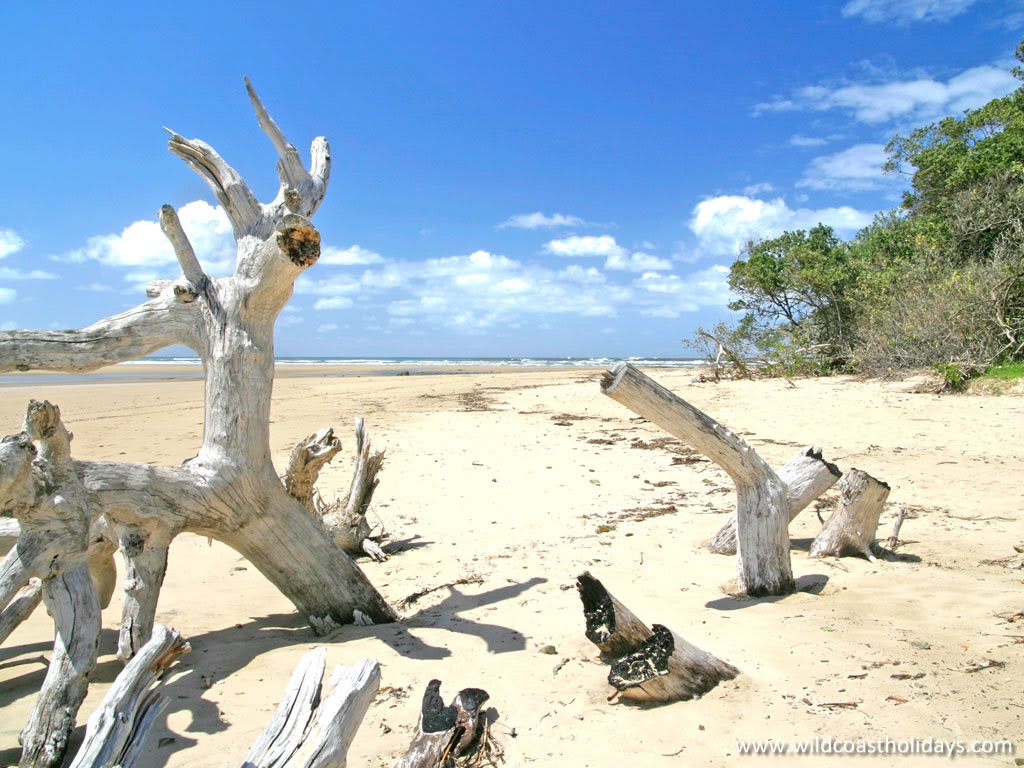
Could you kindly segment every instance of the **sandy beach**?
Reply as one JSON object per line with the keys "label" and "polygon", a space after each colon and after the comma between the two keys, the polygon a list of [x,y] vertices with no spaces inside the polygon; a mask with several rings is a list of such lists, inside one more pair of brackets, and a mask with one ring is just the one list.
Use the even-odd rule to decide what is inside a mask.
{"label": "sandy beach", "polygon": [[[292,445],[321,426],[334,426],[347,446],[318,483],[323,495],[344,494],[349,481],[352,418],[363,415],[375,445],[388,450],[370,518],[389,533],[388,562],[358,561],[393,606],[417,591],[452,583],[403,608],[401,624],[344,628],[320,639],[257,571],[226,546],[187,534],[174,543],[156,620],[182,631],[193,647],[165,680],[166,708],[150,736],[147,766],[239,766],[278,703],[292,669],[306,650],[325,644],[330,666],[370,656],[382,664],[383,684],[348,755],[350,766],[390,766],[411,740],[425,684],[438,677],[445,698],[470,685],[489,691],[507,766],[730,766],[740,763],[846,765],[849,756],[741,757],[738,741],[772,739],[789,746],[817,739],[973,742],[1010,739],[1024,758],[1023,558],[1013,547],[1024,544],[1022,396],[918,394],[910,381],[819,380],[695,383],[693,370],[647,370],[650,375],[740,435],[776,468],[811,443],[842,469],[860,468],[893,486],[878,532],[887,537],[900,504],[908,508],[898,560],[810,559],[806,551],[820,525],[812,505],[791,525],[793,569],[800,591],[784,598],[738,600],[727,594],[735,561],[700,548],[734,507],[734,492],[726,474],[599,392],[600,370],[478,370],[450,375],[344,375],[321,368],[281,371],[275,385],[271,435],[276,466],[282,471]],[[202,380],[167,368],[161,378],[110,376],[101,381],[4,377],[0,391],[2,433],[17,432],[29,397],[59,404],[79,458],[177,464],[193,455],[202,438]],[[588,569],[640,617],[666,626],[743,672],[698,700],[653,707],[608,703],[607,670],[586,638],[574,577]],[[41,608],[0,649],[0,766],[18,762],[18,734],[29,713],[52,647],[52,623]],[[105,613],[99,663],[80,721],[81,725],[122,666],[114,657],[121,599],[117,595]],[[936,765],[935,755],[875,756],[877,765]],[[956,765],[1014,765],[1014,756],[964,755]]]}

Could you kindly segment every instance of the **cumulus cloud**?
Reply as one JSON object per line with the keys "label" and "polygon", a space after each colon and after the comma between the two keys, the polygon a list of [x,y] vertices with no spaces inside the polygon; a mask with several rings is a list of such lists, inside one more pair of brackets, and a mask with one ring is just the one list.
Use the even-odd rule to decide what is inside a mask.
{"label": "cumulus cloud", "polygon": [[726,305],[730,299],[728,284],[729,267],[722,265],[714,265],[705,269],[683,276],[672,274],[665,275],[655,272],[646,273],[639,278],[636,284],[641,291],[658,295],[661,300],[657,303],[644,309],[643,314],[655,317],[676,317],[685,312],[696,312],[702,307]]}
{"label": "cumulus cloud", "polygon": [[617,243],[614,237],[609,235],[591,236],[573,236],[552,240],[543,246],[544,252],[557,256],[568,257],[606,257],[625,254],[625,249]]}
{"label": "cumulus cloud", "polygon": [[381,263],[383,259],[381,255],[371,250],[363,248],[357,244],[342,249],[332,246],[328,246],[322,249],[318,264],[327,265],[354,266]]}
{"label": "cumulus cloud", "polygon": [[808,137],[798,134],[796,134],[790,138],[789,143],[790,145],[800,147],[814,147],[823,146],[829,143],[827,139],[819,137]]}
{"label": "cumulus cloud", "polygon": [[743,196],[726,196],[705,199],[695,206],[688,225],[698,240],[698,247],[704,254],[736,256],[748,240],[775,237],[788,230],[808,229],[820,223],[832,226],[842,237],[851,235],[871,222],[874,214],[847,206],[817,209],[801,208],[791,209],[783,198],[764,200]]}
{"label": "cumulus cloud", "polygon": [[498,229],[507,228],[513,228],[531,230],[550,228],[582,226],[585,222],[578,217],[559,213],[555,213],[549,216],[539,211],[530,213],[514,215],[498,225]]}
{"label": "cumulus cloud", "polygon": [[797,182],[797,186],[822,190],[833,190],[856,191],[877,189],[889,185],[895,180],[883,174],[882,167],[886,160],[885,147],[881,144],[858,144],[840,152],[815,158],[806,169],[802,178]]}
{"label": "cumulus cloud", "polygon": [[979,107],[1014,90],[1019,84],[1004,65],[983,65],[963,71],[944,82],[933,78],[925,77],[881,83],[853,83],[835,87],[818,85],[799,88],[788,97],[755,105],[755,114],[771,111],[823,111],[838,110],[850,114],[860,122],[873,125],[897,121],[918,124],[931,122],[945,116],[959,114],[968,109]]}
{"label": "cumulus cloud", "polygon": [[[110,267],[132,270],[124,279],[144,282],[158,275],[168,275],[170,265],[178,265],[173,250],[160,228],[158,221],[154,219],[133,222],[118,234],[99,235],[89,238],[84,247],[53,258],[58,261],[77,262],[96,261]],[[229,270],[235,259],[235,242],[232,228],[222,208],[201,200],[188,203],[178,210],[178,217],[206,272],[216,276]]]}
{"label": "cumulus cloud", "polygon": [[752,196],[774,191],[776,186],[769,182],[758,183],[749,185],[742,190],[744,195]]}
{"label": "cumulus cloud", "polygon": [[655,270],[664,270],[671,269],[672,261],[640,252],[635,252],[628,255],[623,252],[610,255],[606,260],[605,269],[614,270],[624,270],[634,272],[643,272]]}
{"label": "cumulus cloud", "polygon": [[13,289],[0,287],[0,305],[13,302],[17,295],[16,291]]}
{"label": "cumulus cloud", "polygon": [[8,256],[21,250],[25,244],[24,240],[15,232],[9,229],[0,228],[0,260]]}
{"label": "cumulus cloud", "polygon": [[860,17],[871,23],[891,22],[903,25],[916,22],[946,21],[966,12],[977,0],[851,0],[842,7],[843,17]]}

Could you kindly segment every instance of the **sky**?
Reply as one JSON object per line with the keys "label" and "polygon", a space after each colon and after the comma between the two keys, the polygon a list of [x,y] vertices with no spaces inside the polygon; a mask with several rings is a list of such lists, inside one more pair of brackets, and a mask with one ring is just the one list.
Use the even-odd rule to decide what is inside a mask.
{"label": "sky", "polygon": [[307,160],[309,144],[319,134],[331,141],[331,189],[314,219],[324,243],[320,262],[301,276],[275,332],[277,356],[681,357],[692,353],[680,342],[699,326],[730,319],[727,272],[747,241],[826,223],[845,239],[898,204],[907,179],[883,174],[884,146],[893,136],[1007,94],[1019,84],[1009,73],[1016,45],[1024,36],[1024,0],[837,0],[830,2],[448,2],[135,3],[10,2],[0,8],[4,45],[0,63],[0,144],[4,150],[0,238],[0,330],[78,328],[143,303],[147,281],[176,277],[181,272],[157,225],[157,210],[166,202],[176,207],[207,274],[224,277],[234,269],[231,229],[205,184],[166,149],[165,127],[212,144],[265,203],[277,194],[276,154],[254,119],[242,79],[248,75],[274,118]]}

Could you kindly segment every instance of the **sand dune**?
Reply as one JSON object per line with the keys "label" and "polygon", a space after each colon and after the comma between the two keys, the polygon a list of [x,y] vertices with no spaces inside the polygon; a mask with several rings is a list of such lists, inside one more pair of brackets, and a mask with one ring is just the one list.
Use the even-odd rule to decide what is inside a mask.
{"label": "sand dune", "polygon": [[[330,666],[369,656],[381,661],[384,687],[371,707],[349,756],[352,766],[389,766],[409,743],[424,685],[436,676],[448,697],[467,685],[486,688],[499,715],[494,731],[505,747],[507,765],[622,766],[733,765],[740,760],[738,740],[879,740],[1022,740],[1024,621],[1008,621],[1024,609],[1022,557],[1012,547],[1024,543],[1021,424],[1024,398],[985,396],[940,397],[909,392],[909,383],[832,379],[693,384],[691,371],[650,371],[655,378],[740,434],[775,467],[812,442],[843,469],[861,468],[893,485],[880,530],[887,534],[899,503],[909,507],[899,561],[810,560],[805,551],[820,525],[812,508],[792,525],[794,572],[803,591],[782,599],[736,600],[723,589],[734,575],[734,561],[699,549],[734,505],[726,474],[599,393],[599,371],[546,371],[374,377],[285,376],[276,383],[271,443],[280,469],[293,443],[322,426],[334,425],[348,447],[351,419],[362,414],[375,442],[388,452],[372,514],[390,534],[394,554],[386,563],[359,562],[393,605],[417,591],[448,584],[403,609],[404,623],[343,629],[318,639],[264,578],[229,548],[190,535],[175,540],[157,619],[187,635],[194,650],[177,664],[163,689],[169,704],[150,738],[148,765],[238,766],[275,707],[295,662],[311,646],[326,644]],[[202,433],[202,384],[195,380],[4,386],[0,391],[2,432],[15,432],[30,396],[59,403],[79,457],[175,464],[193,455]],[[743,672],[699,700],[652,708],[607,703],[606,671],[586,638],[574,578],[588,569],[643,619],[664,624]],[[17,733],[28,716],[52,641],[52,623],[41,609],[0,648],[0,764],[17,762]],[[105,613],[100,662],[81,722],[121,667],[114,657],[120,606],[118,597]],[[345,492],[350,470],[346,453],[320,477],[324,493]],[[841,765],[848,757],[763,758],[778,764]],[[964,756],[958,765],[1013,765],[1013,757]],[[933,765],[935,756],[877,758],[878,764]],[[970,673],[972,662],[992,659],[1006,664]]]}

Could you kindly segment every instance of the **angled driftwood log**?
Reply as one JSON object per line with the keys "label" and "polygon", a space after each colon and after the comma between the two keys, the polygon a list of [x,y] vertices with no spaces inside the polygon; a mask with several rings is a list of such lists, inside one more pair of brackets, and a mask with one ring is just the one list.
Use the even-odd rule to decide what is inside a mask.
{"label": "angled driftwood log", "polygon": [[138,764],[145,738],[161,710],[163,701],[153,686],[180,655],[190,651],[189,644],[175,630],[155,624],[151,637],[117,677],[97,708],[88,719],[85,737],[69,768],[130,768]]}
{"label": "angled driftwood log", "polygon": [[288,492],[319,517],[336,543],[350,553],[365,553],[378,562],[388,558],[377,542],[371,536],[371,527],[366,517],[373,495],[379,483],[377,477],[383,466],[385,451],[371,451],[371,443],[361,416],[355,418],[356,445],[352,479],[348,493],[340,500],[325,502],[315,487],[320,472],[341,450],[341,441],[336,437],[332,428],[325,428],[299,442],[292,450],[284,481]]}
{"label": "angled driftwood log", "polygon": [[240,552],[291,600],[316,630],[326,632],[361,615],[376,623],[394,620],[394,612],[316,517],[286,490],[272,464],[269,439],[269,416],[274,368],[273,324],[292,294],[295,279],[319,259],[320,237],[310,220],[326,193],[330,168],[329,146],[323,137],[313,140],[309,171],[246,82],[259,123],[277,150],[281,187],[274,201],[261,205],[237,172],[207,143],[171,132],[169,147],[208,183],[232,224],[237,245],[235,273],[215,280],[206,274],[173,208],[164,205],[158,218],[181,266],[182,277],[149,286],[150,301],[81,330],[0,332],[0,372],[30,370],[87,371],[113,363],[134,359],[173,344],[185,344],[203,359],[205,374],[204,438],[196,456],[178,467],[156,467],[143,464],[71,460],[73,472],[83,484],[93,520],[104,515],[129,551],[130,585],[119,655],[129,658],[148,637],[166,563],[166,546],[176,535],[187,531],[216,538]]}
{"label": "angled driftwood log", "polygon": [[[435,679],[429,682],[423,697],[417,731],[407,752],[394,764],[394,768],[451,768],[456,765],[491,764],[500,754],[500,749],[491,738],[488,727],[489,710],[481,709],[490,696],[483,689],[469,688],[461,690],[447,707],[440,693],[441,681]],[[488,759],[486,763],[474,758]]]}
{"label": "angled driftwood log", "polygon": [[375,660],[362,659],[350,668],[338,665],[332,674],[329,685],[332,690],[326,696],[322,691],[322,680],[325,669],[325,649],[320,646],[303,656],[296,668],[277,711],[247,755],[242,768],[344,768],[347,763],[347,751],[379,687],[381,669]]}
{"label": "angled driftwood log", "polygon": [[[835,464],[830,463],[823,458],[821,449],[808,446],[790,460],[778,470],[777,475],[785,486],[790,523],[806,506],[839,481],[842,473]],[[723,525],[705,545],[708,550],[720,554],[734,555],[736,551],[736,513],[732,512]]]}
{"label": "angled driftwood log", "polygon": [[650,628],[609,592],[602,583],[587,571],[577,577],[577,588],[582,602],[586,625],[585,636],[598,647],[610,668],[608,682],[616,690],[611,697],[644,702],[667,702],[696,698],[711,690],[721,681],[735,678],[739,673],[735,667],[694,646],[664,626],[655,624]]}
{"label": "angled driftwood log", "polygon": [[844,477],[840,487],[839,504],[813,542],[810,551],[812,557],[839,556],[852,553],[864,555],[868,560],[874,562],[876,557],[873,551],[879,519],[885,502],[890,492],[890,486],[861,470],[851,469]]}
{"label": "angled driftwood log", "polygon": [[794,590],[788,538],[789,504],[785,485],[761,457],[739,437],[628,363],[620,363],[614,370],[605,374],[601,383],[602,392],[704,454],[729,474],[736,487],[737,549],[737,590],[751,596],[788,594]]}

